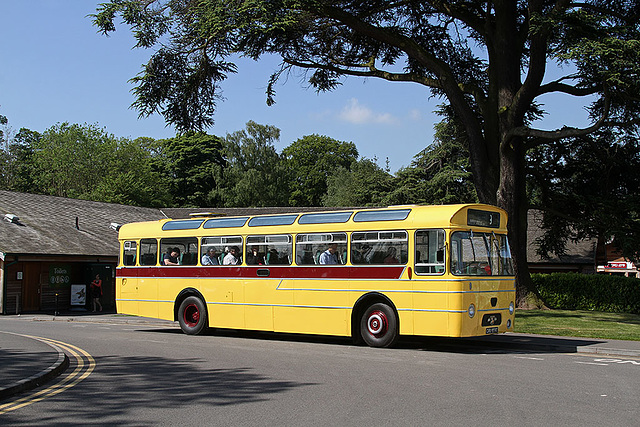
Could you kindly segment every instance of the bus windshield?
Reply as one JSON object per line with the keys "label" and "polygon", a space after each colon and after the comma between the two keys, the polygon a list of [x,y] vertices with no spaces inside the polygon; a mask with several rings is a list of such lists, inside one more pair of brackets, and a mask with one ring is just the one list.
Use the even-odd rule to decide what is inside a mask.
{"label": "bus windshield", "polygon": [[493,233],[488,233],[468,231],[453,232],[451,238],[451,270],[454,275],[470,275],[474,276],[483,275],[499,276],[510,275],[514,275],[513,266],[507,236]]}

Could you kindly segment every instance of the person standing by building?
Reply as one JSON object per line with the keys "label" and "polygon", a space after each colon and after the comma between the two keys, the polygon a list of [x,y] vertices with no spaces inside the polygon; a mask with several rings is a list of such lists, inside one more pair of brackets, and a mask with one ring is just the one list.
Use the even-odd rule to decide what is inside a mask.
{"label": "person standing by building", "polygon": [[102,289],[102,281],[99,275],[96,275],[94,280],[92,281],[90,285],[92,301],[93,312],[97,311],[96,310],[96,306],[99,306],[99,311],[102,311],[102,306],[100,302],[100,298],[103,294]]}

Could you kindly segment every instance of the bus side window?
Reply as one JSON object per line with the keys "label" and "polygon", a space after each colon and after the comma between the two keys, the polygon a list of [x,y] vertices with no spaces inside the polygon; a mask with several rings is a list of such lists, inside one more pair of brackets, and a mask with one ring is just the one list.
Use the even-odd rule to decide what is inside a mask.
{"label": "bus side window", "polygon": [[156,239],[141,239],[140,244],[140,265],[156,265],[157,263],[158,255],[157,251],[158,245]]}
{"label": "bus side window", "polygon": [[290,265],[292,260],[291,258],[292,250],[292,239],[290,235],[255,235],[253,236],[248,236],[246,243],[247,259],[249,259],[249,255],[254,253],[252,249],[257,248],[257,253],[260,260],[264,260],[264,265]]}
{"label": "bus side window", "polygon": [[[224,263],[224,257],[228,254],[229,248],[235,246],[239,248],[243,248],[243,238],[240,236],[213,236],[209,237],[204,237],[201,239],[200,252],[200,263],[204,266],[222,266]],[[238,253],[238,264],[241,263],[240,253]]]}
{"label": "bus side window", "polygon": [[[342,265],[346,264],[347,256],[347,236],[345,232],[339,233],[321,233],[299,234],[296,237],[296,263],[299,265],[305,265],[328,264]],[[331,247],[332,255],[327,255],[323,258],[322,254],[330,249]]]}
{"label": "bus side window", "polygon": [[[179,265],[197,265],[198,249],[197,237],[176,237],[174,238],[165,238],[161,239],[161,257],[172,251],[176,251],[178,254],[177,259]],[[161,261],[162,264],[162,257]]]}
{"label": "bus side window", "polygon": [[398,264],[406,264],[408,260],[408,235],[406,231],[400,230],[395,231],[383,231],[353,232],[351,236],[351,242],[352,264],[379,264],[383,265]]}

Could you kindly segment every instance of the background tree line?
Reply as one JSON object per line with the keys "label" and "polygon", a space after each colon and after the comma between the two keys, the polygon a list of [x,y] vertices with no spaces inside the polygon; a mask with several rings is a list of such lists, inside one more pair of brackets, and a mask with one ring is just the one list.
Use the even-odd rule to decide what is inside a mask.
{"label": "background tree line", "polygon": [[[360,157],[355,144],[317,135],[302,136],[278,153],[274,145],[281,135],[278,128],[249,121],[244,129],[220,137],[199,132],[188,132],[170,139],[118,138],[96,125],[58,124],[41,133],[25,129],[13,133],[6,117],[0,115],[0,189],[147,207],[382,206],[401,204],[432,204],[477,202],[465,133],[457,124],[449,107],[443,106],[437,111],[444,119],[435,125],[435,141],[416,155],[410,165],[392,174],[374,160]],[[636,132],[617,132],[607,129],[588,136],[571,139],[565,144],[531,150],[526,157],[527,193],[530,206],[544,211],[543,236],[535,243],[541,256],[564,255],[567,242],[593,237],[607,240],[614,239],[621,250],[632,259],[637,260],[640,247],[640,145]]]}
{"label": "background tree line", "polygon": [[413,203],[437,204],[476,201],[465,149],[452,136],[450,127],[444,122],[438,125],[435,142],[416,155],[412,163],[394,174],[378,165],[377,160],[360,157],[355,144],[319,135],[303,136],[278,152],[274,145],[280,138],[280,130],[273,126],[248,122],[245,128],[222,137],[199,132],[189,131],[174,138],[157,140],[145,137],[133,139],[116,137],[96,125],[63,123],[55,125],[41,133],[25,129],[13,133],[4,121],[0,154],[0,189],[147,207],[160,207],[377,206]]}

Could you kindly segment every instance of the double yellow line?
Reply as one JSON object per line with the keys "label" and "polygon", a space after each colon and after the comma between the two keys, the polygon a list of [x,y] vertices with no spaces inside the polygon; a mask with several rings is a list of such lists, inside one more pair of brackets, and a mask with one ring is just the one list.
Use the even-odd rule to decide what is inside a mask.
{"label": "double yellow line", "polygon": [[72,372],[45,389],[35,392],[11,402],[4,404],[0,404],[0,415],[40,401],[58,394],[74,386],[89,376],[94,369],[96,364],[94,359],[89,353],[78,347],[59,341],[46,338],[23,335],[49,344],[56,348],[65,352],[69,357],[73,357],[76,362],[76,367]]}

